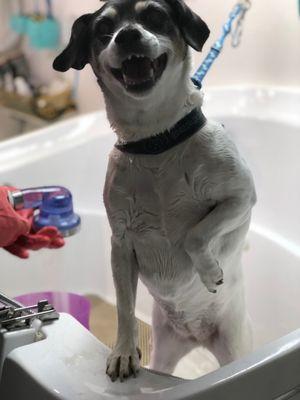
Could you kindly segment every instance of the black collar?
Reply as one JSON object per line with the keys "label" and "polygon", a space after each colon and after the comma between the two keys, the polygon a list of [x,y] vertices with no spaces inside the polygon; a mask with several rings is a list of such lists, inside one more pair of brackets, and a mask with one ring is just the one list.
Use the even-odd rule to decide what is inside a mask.
{"label": "black collar", "polygon": [[119,143],[114,144],[117,149],[123,152],[133,154],[142,154],[153,155],[162,153],[181,143],[193,135],[205,125],[206,119],[202,112],[196,108],[176,123],[171,129],[150,137],[134,142]]}

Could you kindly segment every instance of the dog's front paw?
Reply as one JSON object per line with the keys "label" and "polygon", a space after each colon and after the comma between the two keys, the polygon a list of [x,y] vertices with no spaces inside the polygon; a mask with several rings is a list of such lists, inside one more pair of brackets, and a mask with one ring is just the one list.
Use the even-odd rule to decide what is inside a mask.
{"label": "dog's front paw", "polygon": [[141,352],[139,348],[132,347],[120,348],[116,347],[109,356],[107,360],[107,367],[106,372],[110,377],[113,382],[119,377],[120,381],[123,382],[127,378],[132,375],[136,377],[139,371],[140,366]]}
{"label": "dog's front paw", "polygon": [[200,276],[201,280],[210,293],[217,293],[217,287],[223,284],[223,272],[219,265],[219,263],[214,257],[209,249],[208,243],[196,232],[192,229],[187,235],[185,240],[184,247],[186,251],[191,259],[193,264],[197,270]]}
{"label": "dog's front paw", "polygon": [[220,267],[218,262],[216,260],[215,262],[215,266],[211,267],[207,269],[201,269],[200,274],[199,272],[201,280],[206,287],[209,292],[213,293],[217,293],[217,290],[218,286],[222,285],[224,280],[224,276],[223,271]]}

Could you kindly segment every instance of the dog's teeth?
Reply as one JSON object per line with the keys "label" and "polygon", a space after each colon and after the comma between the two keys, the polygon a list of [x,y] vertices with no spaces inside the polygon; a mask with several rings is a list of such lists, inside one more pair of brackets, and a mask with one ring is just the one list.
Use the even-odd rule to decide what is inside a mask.
{"label": "dog's teeth", "polygon": [[133,55],[129,55],[126,59],[125,61],[128,61],[135,57],[136,58],[145,58],[145,56],[140,54],[131,54]]}
{"label": "dog's teeth", "polygon": [[129,78],[124,74],[123,75],[123,79],[125,83],[126,87],[127,86],[131,85],[135,83],[135,81]]}
{"label": "dog's teeth", "polygon": [[147,82],[153,79],[153,72],[152,75],[150,78],[146,78],[142,80],[137,80],[131,79],[127,76],[124,74],[123,73],[123,78],[126,88],[128,89],[129,86],[140,84]]}

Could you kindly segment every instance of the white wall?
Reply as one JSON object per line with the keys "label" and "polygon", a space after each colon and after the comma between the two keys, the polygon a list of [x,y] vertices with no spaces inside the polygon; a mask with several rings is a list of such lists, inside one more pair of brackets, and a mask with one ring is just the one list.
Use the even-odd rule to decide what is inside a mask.
{"label": "white wall", "polygon": [[[211,71],[206,81],[206,85],[249,84],[276,85],[289,86],[300,85],[300,19],[298,9],[298,0],[252,0],[253,5],[247,16],[241,47],[233,50],[228,42],[225,49],[216,65]],[[211,29],[211,37],[204,52],[206,52],[215,39],[219,34],[220,28],[235,0],[190,0],[189,4],[207,21]]]}
{"label": "white wall", "polygon": [[10,29],[10,19],[11,15],[14,11],[14,5],[11,0],[0,0],[0,54],[5,51],[9,49],[16,44],[17,40],[16,34]]}
{"label": "white wall", "polygon": [[[86,66],[84,70],[80,74],[80,82],[78,96],[78,100],[80,107],[80,111],[83,112],[91,110],[97,110],[100,108],[104,108],[104,101],[100,89],[92,72],[90,66]],[[69,26],[74,19],[85,13],[92,12],[100,8],[103,3],[100,3],[99,0],[87,0],[83,1],[79,0],[65,0],[63,1],[58,1],[56,7],[57,12],[61,19],[66,21]]]}
{"label": "white wall", "polygon": [[[228,41],[222,54],[205,80],[205,86],[226,85],[263,85],[300,86],[300,19],[298,11],[298,0],[252,0],[253,5],[247,16],[241,47],[233,50]],[[195,65],[199,64],[221,32],[221,27],[237,0],[187,0],[188,4],[207,22],[211,30],[211,35],[201,55],[195,54]],[[81,73],[79,93],[79,100],[81,111],[95,110],[103,106],[103,100],[90,68],[86,67]],[[56,14],[60,20],[64,21],[68,29],[74,19],[84,13],[96,10],[99,6],[99,0],[54,0]],[[50,61],[54,58],[52,53],[43,52],[30,58],[32,65],[37,74],[43,75],[45,70],[52,76]]]}

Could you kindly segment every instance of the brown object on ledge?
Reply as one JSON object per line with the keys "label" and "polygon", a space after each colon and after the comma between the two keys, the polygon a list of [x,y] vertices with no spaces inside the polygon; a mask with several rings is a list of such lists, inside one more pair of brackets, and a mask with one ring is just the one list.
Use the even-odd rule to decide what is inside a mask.
{"label": "brown object on ledge", "polygon": [[76,105],[72,98],[72,92],[70,88],[63,91],[58,94],[53,95],[43,94],[37,95],[33,100],[33,109],[35,114],[44,119],[48,121],[55,120],[63,114],[67,112],[76,110]]}
{"label": "brown object on ledge", "polygon": [[7,92],[2,89],[0,89],[0,105],[4,106],[5,107],[10,108],[23,112],[31,114],[34,114],[34,102],[32,97],[21,96],[15,93],[11,92]]}
{"label": "brown object on ledge", "polygon": [[0,105],[8,108],[13,109],[29,114],[37,116],[47,121],[52,121],[58,118],[63,114],[67,112],[76,110],[76,106],[72,98],[72,93],[70,88],[56,95],[46,95],[42,94],[34,97],[30,97],[22,96],[12,92],[7,92],[1,89],[0,90]]}

